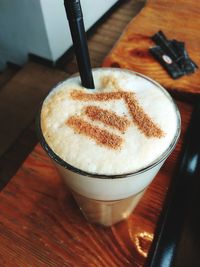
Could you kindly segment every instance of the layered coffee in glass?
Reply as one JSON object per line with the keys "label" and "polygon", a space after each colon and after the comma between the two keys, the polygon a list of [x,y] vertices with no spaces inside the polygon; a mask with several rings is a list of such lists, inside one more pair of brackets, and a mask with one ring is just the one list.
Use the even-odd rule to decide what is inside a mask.
{"label": "layered coffee in glass", "polygon": [[68,186],[85,217],[91,222],[97,223],[108,226],[127,218],[135,208],[138,202],[166,159],[175,147],[180,133],[180,115],[176,105],[164,88],[152,80],[140,74],[128,70],[112,68],[101,68],[92,70],[96,89],[82,88],[79,76],[75,75],[53,88],[43,102],[38,123],[38,130],[42,146],[53,160],[59,172]]}

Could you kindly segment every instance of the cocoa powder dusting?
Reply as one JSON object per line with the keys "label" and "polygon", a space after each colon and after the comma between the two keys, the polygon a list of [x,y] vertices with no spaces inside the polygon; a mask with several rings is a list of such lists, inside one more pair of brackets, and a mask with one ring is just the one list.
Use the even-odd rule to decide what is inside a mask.
{"label": "cocoa powder dusting", "polygon": [[100,121],[106,125],[117,129],[122,132],[123,132],[127,129],[130,124],[130,121],[124,116],[119,116],[114,112],[107,110],[94,106],[88,106],[85,108],[85,112],[86,114],[90,119]]}
{"label": "cocoa powder dusting", "polygon": [[134,122],[142,133],[148,137],[153,137],[160,138],[164,136],[164,133],[157,124],[153,122],[153,120],[148,116],[140,105],[135,97],[134,93],[130,92],[121,91],[113,92],[95,93],[93,94],[89,93],[85,93],[81,91],[77,90],[73,90],[75,91],[72,91],[71,96],[74,100],[87,101],[106,101],[123,99],[125,102],[132,117],[133,122]]}
{"label": "cocoa powder dusting", "polygon": [[119,149],[121,146],[123,140],[122,139],[122,138],[117,135],[111,133],[106,130],[102,129],[97,126],[95,126],[85,121],[81,118],[77,116],[71,116],[66,122],[66,124],[70,127],[76,132],[80,134],[83,134],[95,140],[98,144],[103,145],[109,148],[114,149]]}
{"label": "cocoa powder dusting", "polygon": [[126,103],[133,120],[133,121],[142,132],[148,137],[155,137],[160,138],[165,135],[164,134],[163,132],[157,124],[153,122],[151,118],[147,115],[139,104],[135,97],[133,93],[125,93],[124,96],[125,103]]}
{"label": "cocoa powder dusting", "polygon": [[82,101],[102,101],[117,100],[122,98],[122,92],[115,92],[97,93],[92,93],[94,94],[89,93],[85,93],[79,90],[73,90],[71,93],[71,95],[72,99]]}

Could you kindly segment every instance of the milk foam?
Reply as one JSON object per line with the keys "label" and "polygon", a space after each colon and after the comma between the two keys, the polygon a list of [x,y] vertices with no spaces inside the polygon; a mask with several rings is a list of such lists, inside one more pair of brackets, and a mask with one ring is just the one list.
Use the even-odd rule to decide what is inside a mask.
{"label": "milk foam", "polygon": [[[48,96],[43,104],[41,114],[41,126],[45,140],[55,153],[68,163],[77,168],[90,173],[111,175],[124,174],[137,171],[148,166],[160,157],[168,148],[172,142],[177,131],[178,120],[176,108],[168,95],[156,84],[148,80],[131,72],[115,69],[95,69],[93,73],[95,84],[95,89],[93,90],[82,88],[79,77],[73,77],[58,85]],[[75,89],[87,93],[95,94],[105,92],[112,92],[118,90],[122,90],[128,92],[134,92],[135,97],[145,112],[164,132],[164,136],[159,138],[155,137],[148,137],[133,123],[131,115],[123,99],[106,101],[84,101],[72,99],[71,94]],[[71,116],[76,116],[80,117],[91,124],[106,130],[122,138],[123,142],[119,149],[112,149],[98,143],[93,139],[85,135],[78,133],[65,123]],[[95,106],[115,112],[118,116],[126,116],[132,123],[123,134],[118,130],[107,126],[103,123],[98,121],[92,121],[83,111],[85,106]],[[109,82],[106,87],[102,87],[102,79],[108,76],[118,84],[117,89],[115,83]]]}

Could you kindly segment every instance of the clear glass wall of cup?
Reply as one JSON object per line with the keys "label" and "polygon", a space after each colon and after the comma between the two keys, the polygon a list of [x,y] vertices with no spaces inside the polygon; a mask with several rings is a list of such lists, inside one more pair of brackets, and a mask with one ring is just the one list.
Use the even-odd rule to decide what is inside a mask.
{"label": "clear glass wall of cup", "polygon": [[170,100],[174,108],[177,115],[177,130],[171,143],[167,149],[153,162],[148,166],[136,172],[117,175],[101,175],[89,173],[81,170],[71,165],[64,161],[57,155],[53,151],[44,139],[40,125],[40,115],[38,116],[37,123],[37,130],[41,145],[55,164],[61,176],[70,190],[82,212],[88,221],[106,226],[110,226],[127,218],[131,214],[151,182],[156,175],[163,164],[173,150],[178,140],[180,134],[181,124],[180,115],[176,105],[168,93],[157,83],[147,77],[137,73],[135,74],[153,83],[163,91]]}

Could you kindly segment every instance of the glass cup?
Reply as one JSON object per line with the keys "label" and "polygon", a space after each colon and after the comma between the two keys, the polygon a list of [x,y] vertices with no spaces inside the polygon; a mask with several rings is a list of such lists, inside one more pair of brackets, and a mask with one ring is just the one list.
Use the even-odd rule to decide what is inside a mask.
{"label": "glass cup", "polygon": [[[37,120],[37,131],[41,145],[55,164],[61,176],[68,187],[81,210],[84,215],[89,222],[100,224],[106,226],[110,226],[118,222],[127,218],[131,214],[151,182],[167,158],[173,150],[178,140],[180,134],[181,124],[180,114],[176,105],[171,97],[165,89],[156,82],[145,76],[134,72],[134,75],[137,75],[147,80],[152,83],[164,92],[174,107],[177,117],[177,129],[174,138],[169,146],[156,160],[146,167],[135,172],[116,175],[109,175],[93,174],[79,169],[69,164],[63,160],[56,154],[52,150],[45,140],[42,131],[40,123],[40,113]],[[55,86],[52,90],[56,88]]]}

